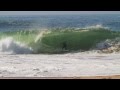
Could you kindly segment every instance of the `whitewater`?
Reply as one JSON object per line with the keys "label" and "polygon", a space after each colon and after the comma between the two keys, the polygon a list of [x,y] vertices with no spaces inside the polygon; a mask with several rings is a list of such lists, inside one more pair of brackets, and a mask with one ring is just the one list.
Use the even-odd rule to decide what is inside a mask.
{"label": "whitewater", "polygon": [[120,55],[112,53],[113,54],[107,54],[89,53],[68,53],[70,54],[65,54],[59,55],[61,54],[49,55],[39,54],[35,55],[31,54],[9,55],[0,55],[0,77],[72,77],[89,76],[98,76],[115,75],[119,75],[120,73]]}

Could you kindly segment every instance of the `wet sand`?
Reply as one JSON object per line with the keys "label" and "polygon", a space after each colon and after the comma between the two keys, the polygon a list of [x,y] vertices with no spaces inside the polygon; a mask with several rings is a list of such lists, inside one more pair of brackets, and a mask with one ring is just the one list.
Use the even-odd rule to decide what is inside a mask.
{"label": "wet sand", "polygon": [[0,79],[120,79],[120,75],[112,75],[110,76],[88,76],[74,77],[0,77]]}

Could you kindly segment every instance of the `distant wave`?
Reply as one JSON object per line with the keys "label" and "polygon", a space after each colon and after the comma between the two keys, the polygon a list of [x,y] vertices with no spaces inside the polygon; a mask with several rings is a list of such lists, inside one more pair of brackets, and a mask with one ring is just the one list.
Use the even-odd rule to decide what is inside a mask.
{"label": "distant wave", "polygon": [[76,30],[83,29],[81,30],[86,29],[84,30],[88,29],[86,30],[92,30],[97,29],[95,30],[104,29],[110,30],[110,28],[108,27],[106,27],[101,24],[95,24],[97,25],[87,26],[86,26],[82,28],[75,28]]}
{"label": "distant wave", "polygon": [[105,27],[101,24],[95,24],[97,25],[89,26],[88,26],[83,29],[101,29],[101,28],[105,29],[109,29],[109,27]]}

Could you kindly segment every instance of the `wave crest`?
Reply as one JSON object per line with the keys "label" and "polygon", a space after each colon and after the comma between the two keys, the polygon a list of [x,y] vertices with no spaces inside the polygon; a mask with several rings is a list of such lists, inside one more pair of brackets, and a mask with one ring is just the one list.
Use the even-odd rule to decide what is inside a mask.
{"label": "wave crest", "polygon": [[101,24],[96,24],[98,25],[88,26],[83,29],[91,29],[89,30],[94,29],[109,29],[109,27],[105,27]]}

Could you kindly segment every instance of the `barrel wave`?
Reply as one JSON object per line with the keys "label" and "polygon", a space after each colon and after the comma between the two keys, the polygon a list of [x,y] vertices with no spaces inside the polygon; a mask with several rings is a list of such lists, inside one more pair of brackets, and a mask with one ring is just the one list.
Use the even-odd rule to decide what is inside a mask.
{"label": "barrel wave", "polygon": [[[60,53],[58,54],[73,52],[80,52],[94,50],[100,50],[100,51],[107,48],[107,49],[115,46],[116,47],[115,45],[118,45],[119,41],[120,33],[119,31],[112,31],[108,28],[97,26],[98,27],[76,28],[59,28],[40,30],[36,30],[12,31],[0,32],[0,52],[3,53],[17,54],[41,54],[39,53],[53,54]],[[112,44],[114,40],[117,40],[116,43]],[[119,47],[118,46],[116,52],[119,51]]]}

